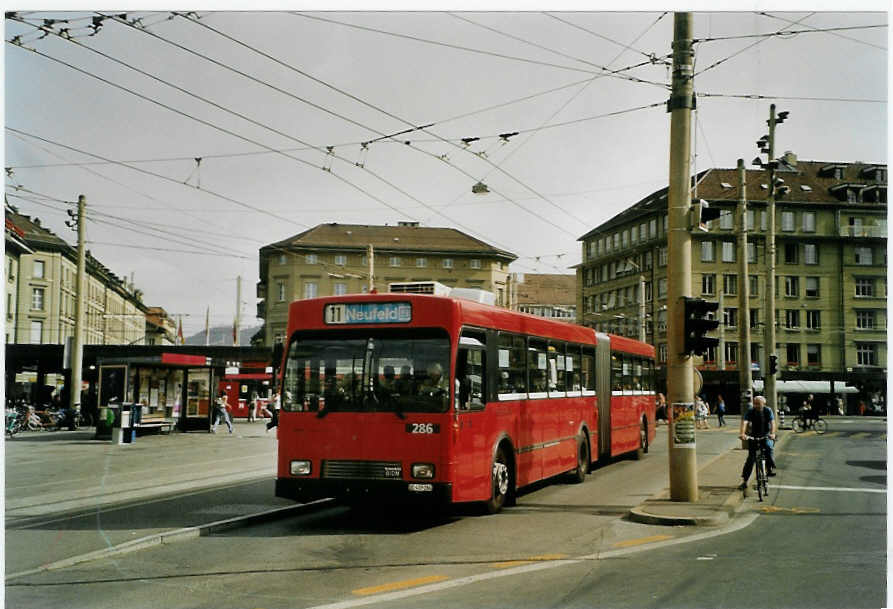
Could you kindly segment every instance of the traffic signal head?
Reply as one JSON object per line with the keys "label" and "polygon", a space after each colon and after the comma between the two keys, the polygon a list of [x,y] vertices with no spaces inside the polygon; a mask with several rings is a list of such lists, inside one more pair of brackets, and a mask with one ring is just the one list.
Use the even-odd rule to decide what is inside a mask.
{"label": "traffic signal head", "polygon": [[693,223],[693,228],[695,227],[702,231],[707,232],[708,228],[707,222],[719,218],[721,209],[717,208],[711,208],[706,200],[701,199],[692,205],[692,211],[694,219]]}
{"label": "traffic signal head", "polygon": [[719,320],[707,317],[718,310],[718,303],[707,301],[703,299],[684,297],[684,354],[704,355],[710,348],[718,347],[719,339],[706,336],[707,333],[718,328]]}
{"label": "traffic signal head", "polygon": [[776,374],[778,369],[777,366],[778,356],[774,354],[770,354],[768,360],[769,358],[768,365],[768,374],[772,375]]}

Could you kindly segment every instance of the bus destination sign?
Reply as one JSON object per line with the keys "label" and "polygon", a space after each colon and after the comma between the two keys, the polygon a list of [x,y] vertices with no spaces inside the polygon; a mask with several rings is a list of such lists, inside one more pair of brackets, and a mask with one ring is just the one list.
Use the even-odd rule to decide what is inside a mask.
{"label": "bus destination sign", "polygon": [[409,323],[412,319],[412,305],[407,302],[387,302],[383,303],[343,303],[326,305],[324,311],[324,320],[326,324],[372,324],[395,323]]}

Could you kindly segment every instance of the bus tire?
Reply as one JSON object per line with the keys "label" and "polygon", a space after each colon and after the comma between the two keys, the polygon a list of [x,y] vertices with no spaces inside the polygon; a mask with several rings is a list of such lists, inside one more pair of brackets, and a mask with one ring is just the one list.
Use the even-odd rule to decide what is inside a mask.
{"label": "bus tire", "polygon": [[511,505],[513,493],[512,484],[513,478],[512,463],[504,445],[500,445],[497,449],[490,472],[491,482],[491,497],[485,503],[487,513],[494,514],[499,513],[506,504]]}
{"label": "bus tire", "polygon": [[634,454],[635,459],[642,459],[649,449],[648,440],[648,432],[647,421],[643,416],[640,428],[640,444]]}
{"label": "bus tire", "polygon": [[582,483],[586,480],[586,476],[589,470],[590,464],[588,436],[584,432],[577,440],[577,466],[570,474],[570,482],[576,484]]}

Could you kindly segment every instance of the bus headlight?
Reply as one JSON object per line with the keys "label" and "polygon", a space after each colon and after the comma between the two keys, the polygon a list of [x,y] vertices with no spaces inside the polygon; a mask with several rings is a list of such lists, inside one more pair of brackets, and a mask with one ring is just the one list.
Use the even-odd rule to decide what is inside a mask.
{"label": "bus headlight", "polygon": [[291,475],[299,476],[303,476],[310,475],[311,471],[311,460],[294,460],[290,462],[290,471]]}
{"label": "bus headlight", "polygon": [[425,463],[417,463],[412,465],[411,470],[413,478],[424,479],[434,479],[435,468],[433,464]]}

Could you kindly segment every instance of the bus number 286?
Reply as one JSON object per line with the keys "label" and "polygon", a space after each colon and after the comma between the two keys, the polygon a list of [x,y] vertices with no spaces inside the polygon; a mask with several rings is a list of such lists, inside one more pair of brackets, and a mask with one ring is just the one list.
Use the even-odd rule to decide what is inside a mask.
{"label": "bus number 286", "polygon": [[439,424],[429,423],[406,423],[406,432],[413,434],[435,434],[439,433]]}

